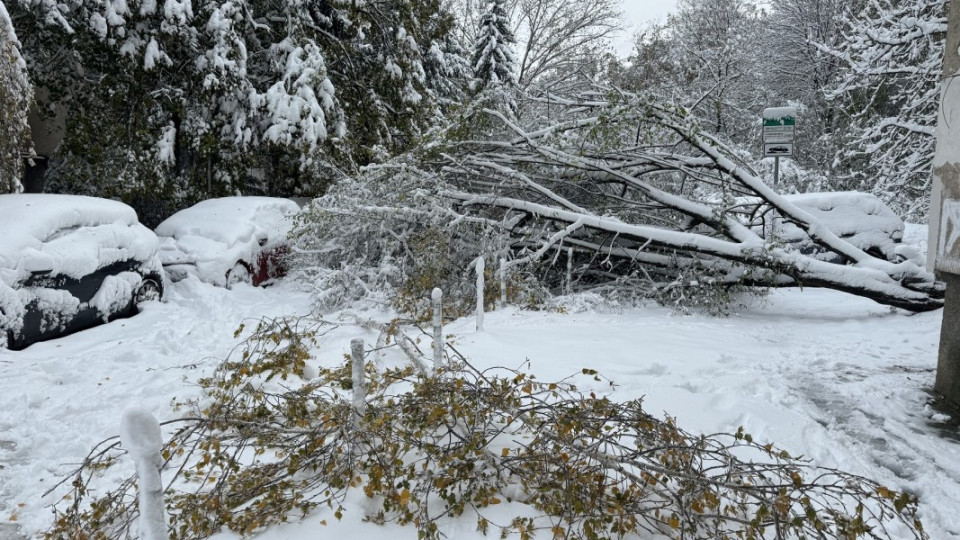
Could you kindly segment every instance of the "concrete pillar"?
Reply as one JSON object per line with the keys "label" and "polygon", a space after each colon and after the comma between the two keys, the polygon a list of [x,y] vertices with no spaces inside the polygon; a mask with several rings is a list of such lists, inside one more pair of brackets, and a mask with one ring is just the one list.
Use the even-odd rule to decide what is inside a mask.
{"label": "concrete pillar", "polygon": [[940,344],[935,390],[956,406],[960,406],[960,1],[949,2],[948,31],[944,61],[941,100],[937,124],[937,145],[933,168],[933,186],[930,217],[930,233],[928,245],[928,264],[934,267],[947,285]]}

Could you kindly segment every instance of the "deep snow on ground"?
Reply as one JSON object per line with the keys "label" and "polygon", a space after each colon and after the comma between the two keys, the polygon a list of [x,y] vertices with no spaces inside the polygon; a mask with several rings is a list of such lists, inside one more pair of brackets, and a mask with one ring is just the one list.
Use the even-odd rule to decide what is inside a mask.
{"label": "deep snow on ground", "polygon": [[[486,314],[484,331],[478,333],[471,318],[450,323],[443,333],[453,335],[453,344],[477,367],[505,366],[533,373],[541,382],[563,378],[587,366],[617,383],[612,395],[619,400],[644,396],[647,410],[671,414],[687,431],[734,431],[741,425],[756,438],[810,458],[818,465],[841,468],[920,495],[923,522],[932,539],[960,538],[960,434],[955,424],[927,406],[935,374],[941,312],[913,315],[831,290],[778,290],[724,318],[677,314],[666,308],[582,311],[569,313],[521,311],[511,308]],[[122,412],[129,406],[144,407],[162,420],[176,417],[170,401],[198,395],[195,381],[225,357],[238,340],[232,336],[238,325],[264,317],[309,313],[309,298],[290,283],[265,289],[240,286],[230,291],[189,279],[172,286],[166,302],[148,305],[143,314],[16,352],[0,351],[0,518],[13,517],[27,535],[49,526],[49,507],[64,491],[43,494],[104,438],[118,434]],[[300,522],[272,528],[258,535],[261,540],[313,538],[333,535],[361,540],[385,535],[416,539],[415,529],[363,523],[364,496],[352,494],[342,521],[321,510]],[[340,363],[352,337],[364,337],[371,345],[376,335],[345,325],[322,338],[319,363]],[[479,539],[474,520],[467,517],[440,523],[441,532],[455,539]],[[581,389],[611,392],[609,384],[577,380]],[[504,524],[519,505],[500,505]],[[399,354],[389,350],[386,361],[399,362]],[[923,231],[908,231],[908,238],[925,238]],[[237,538],[231,533],[221,533],[220,540]],[[0,539],[11,531],[0,527]]]}

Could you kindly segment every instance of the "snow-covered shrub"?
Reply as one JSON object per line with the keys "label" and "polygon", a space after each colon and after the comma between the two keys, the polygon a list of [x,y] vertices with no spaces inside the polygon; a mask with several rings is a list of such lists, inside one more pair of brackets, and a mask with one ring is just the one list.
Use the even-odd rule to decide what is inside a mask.
{"label": "snow-covered shrub", "polygon": [[[624,537],[689,539],[762,538],[927,539],[917,515],[917,498],[844,471],[817,467],[742,431],[701,436],[682,430],[671,417],[660,418],[645,412],[641,400],[622,401],[576,390],[575,383],[595,388],[609,382],[589,368],[559,383],[544,383],[527,374],[505,369],[477,372],[450,350],[454,362],[442,375],[418,374],[412,367],[377,371],[373,362],[367,365],[368,398],[366,411],[358,427],[352,423],[351,364],[320,370],[307,379],[305,367],[326,327],[314,321],[266,321],[211,377],[200,381],[208,396],[200,403],[185,404],[190,410],[162,451],[172,488],[167,494],[172,538],[204,538],[227,529],[246,535],[326,507],[339,519],[347,493],[354,489],[367,495],[366,518],[372,522],[416,526],[419,538],[434,540],[445,536],[438,517],[468,519],[482,532],[531,539],[536,535],[589,540]],[[56,509],[56,523],[46,538],[128,538],[135,513],[132,478],[109,491],[91,490],[91,479],[118,460],[119,449],[107,440],[94,450],[71,479],[74,488]],[[396,340],[411,339],[394,326]]]}

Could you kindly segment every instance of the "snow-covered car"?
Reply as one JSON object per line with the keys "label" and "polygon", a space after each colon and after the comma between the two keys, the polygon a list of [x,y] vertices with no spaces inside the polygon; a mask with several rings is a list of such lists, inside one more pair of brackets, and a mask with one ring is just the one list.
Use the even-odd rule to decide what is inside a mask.
{"label": "snow-covered car", "polygon": [[292,226],[292,218],[300,209],[293,200],[270,197],[245,196],[209,199],[176,213],[161,223],[155,230],[160,240],[160,259],[171,281],[178,281],[192,274],[203,281],[220,286],[231,287],[237,283],[248,283],[257,287],[286,273],[287,235]]}
{"label": "snow-covered car", "polygon": [[121,202],[85,196],[44,194],[2,194],[0,198],[0,345],[13,349],[21,349],[33,343],[67,334],[118,318],[135,314],[143,302],[161,299],[163,292],[163,272],[158,255],[158,240],[154,233],[140,223],[134,210]]}
{"label": "snow-covered car", "polygon": [[[906,259],[918,259],[919,255],[914,248],[901,243],[904,231],[904,222],[876,196],[868,193],[850,191],[784,195],[784,198],[817,219],[836,235],[874,257],[895,262]],[[813,243],[805,232],[789,221],[785,220],[766,203],[753,198],[744,198],[739,201],[738,209],[750,227],[766,237],[773,234],[789,247],[819,259],[831,262],[841,262],[840,256]]]}

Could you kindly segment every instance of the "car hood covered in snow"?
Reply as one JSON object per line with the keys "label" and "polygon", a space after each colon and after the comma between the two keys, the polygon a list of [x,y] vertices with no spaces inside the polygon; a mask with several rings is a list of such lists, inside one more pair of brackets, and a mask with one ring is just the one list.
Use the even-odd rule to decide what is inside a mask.
{"label": "car hood covered in snow", "polygon": [[224,284],[226,273],[239,261],[251,262],[260,249],[269,249],[284,240],[292,225],[291,217],[299,211],[298,205],[290,199],[249,196],[245,197],[229,197],[206,200],[173,215],[158,226],[155,231],[160,238],[160,258],[164,265],[190,264],[196,266],[197,275],[201,280],[220,285]]}

